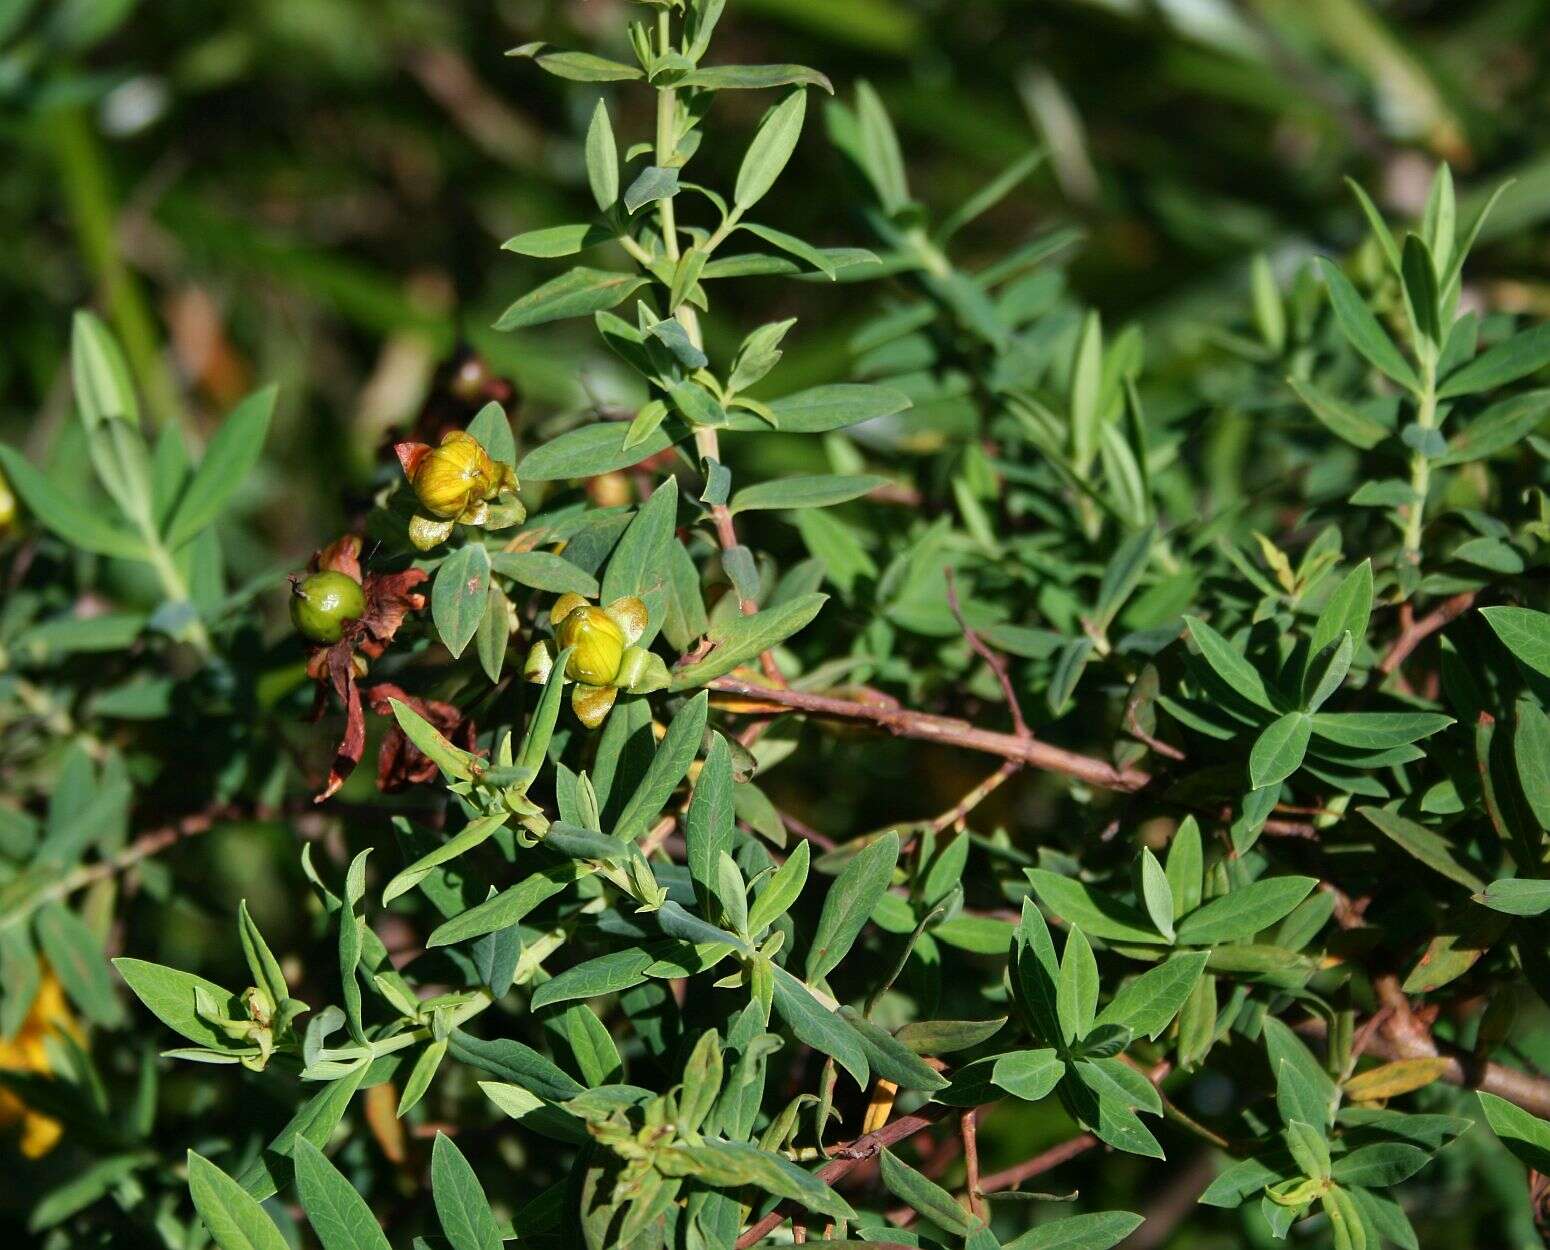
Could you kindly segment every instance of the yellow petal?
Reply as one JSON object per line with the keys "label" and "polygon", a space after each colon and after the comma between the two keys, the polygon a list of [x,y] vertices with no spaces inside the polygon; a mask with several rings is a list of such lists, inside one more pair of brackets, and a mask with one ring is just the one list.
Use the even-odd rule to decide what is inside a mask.
{"label": "yellow petal", "polygon": [[609,714],[617,696],[616,688],[578,684],[573,688],[572,703],[574,712],[583,725],[590,729],[596,729]]}
{"label": "yellow petal", "polygon": [[587,600],[580,595],[573,592],[566,592],[556,601],[551,610],[550,616],[551,624],[558,624],[573,611],[579,607],[587,607]]}
{"label": "yellow petal", "polygon": [[616,600],[605,608],[606,612],[623,630],[627,643],[634,644],[645,631],[648,621],[647,607],[639,597],[627,596]]}

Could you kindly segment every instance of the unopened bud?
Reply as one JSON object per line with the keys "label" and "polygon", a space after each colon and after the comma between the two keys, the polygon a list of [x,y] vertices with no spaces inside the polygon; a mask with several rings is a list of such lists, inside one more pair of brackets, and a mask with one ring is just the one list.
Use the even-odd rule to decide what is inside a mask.
{"label": "unopened bud", "polygon": [[575,607],[556,628],[556,636],[561,648],[573,648],[566,669],[566,675],[575,681],[595,686],[611,685],[617,678],[627,643],[622,627],[603,609],[592,605]]}
{"label": "unopened bud", "polygon": [[401,446],[400,457],[417,498],[424,509],[433,516],[444,519],[456,518],[464,514],[471,506],[488,499],[496,492],[499,482],[496,466],[481,444],[466,431],[449,432],[438,447],[415,445],[408,453]]}

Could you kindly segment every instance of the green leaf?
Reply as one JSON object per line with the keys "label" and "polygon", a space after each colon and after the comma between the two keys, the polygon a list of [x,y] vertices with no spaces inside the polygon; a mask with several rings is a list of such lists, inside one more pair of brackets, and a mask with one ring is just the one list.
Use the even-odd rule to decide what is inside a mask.
{"label": "green leaf", "polygon": [[530,1006],[535,1011],[553,1004],[581,999],[588,999],[621,992],[647,980],[647,970],[656,962],[652,951],[641,949],[629,949],[596,957],[566,969],[535,990]]}
{"label": "green leaf", "polygon": [[829,597],[821,593],[810,592],[749,616],[737,616],[714,624],[706,636],[712,650],[704,658],[673,670],[672,690],[682,690],[704,685],[736,668],[782,642],[806,626],[820,611]]}
{"label": "green leaf", "polygon": [[1066,1069],[1065,1062],[1053,1048],[1016,1051],[999,1057],[994,1062],[991,1079],[996,1086],[1025,1101],[1035,1102],[1048,1095],[1058,1084]]}
{"label": "green leaf", "polygon": [[736,65],[698,68],[680,79],[682,85],[717,90],[755,90],[802,84],[817,86],[830,94],[834,91],[828,78],[820,72],[800,65],[777,64],[773,65]]}
{"label": "green leaf", "polygon": [[1477,461],[1507,450],[1517,449],[1526,437],[1538,430],[1550,412],[1550,389],[1541,389],[1510,397],[1494,404],[1472,420],[1448,444],[1448,451],[1431,459],[1434,466],[1445,467]]}
{"label": "green leaf", "polygon": [[431,596],[432,617],[440,638],[454,658],[458,658],[473,638],[488,607],[491,566],[486,548],[479,542],[471,542],[455,551],[445,559],[437,573]]}
{"label": "green leaf", "polygon": [[605,100],[599,98],[588,129],[585,147],[586,166],[590,188],[599,209],[607,213],[619,199],[620,182],[617,147]]}
{"label": "green leaf", "polygon": [[1402,266],[1400,249],[1381,213],[1363,188],[1352,178],[1346,177],[1345,182],[1356,198],[1369,225],[1395,277],[1401,277]]}
{"label": "green leaf", "polygon": [[896,1039],[919,1055],[937,1056],[974,1047],[996,1035],[1007,1023],[1005,1016],[983,1021],[957,1020],[930,1020],[916,1021],[905,1025],[896,1032]]}
{"label": "green leaf", "polygon": [[1441,315],[1436,266],[1425,242],[1417,235],[1409,234],[1404,241],[1401,262],[1403,285],[1413,323],[1419,337],[1435,350],[1440,349],[1442,338],[1440,323]]}
{"label": "green leaf", "polygon": [[325,1250],[390,1250],[390,1245],[367,1204],[353,1185],[333,1166],[319,1149],[306,1140],[297,1143],[293,1156],[298,1194],[310,1226]]}
{"label": "green leaf", "polygon": [[856,1212],[820,1178],[774,1152],[762,1150],[750,1143],[710,1140],[699,1146],[684,1146],[676,1148],[697,1165],[696,1172],[709,1183],[736,1188],[748,1183],[837,1220],[854,1220]]}
{"label": "green leaf", "polygon": [[1336,320],[1352,347],[1378,369],[1413,393],[1419,394],[1421,387],[1414,370],[1399,352],[1365,302],[1342,272],[1333,262],[1321,257],[1319,263],[1326,279]]}
{"label": "green leaf", "polygon": [[450,1054],[460,1062],[474,1066],[508,1083],[515,1084],[548,1101],[565,1102],[583,1092],[583,1087],[551,1061],[527,1045],[510,1038],[480,1039],[456,1029],[450,1036]]}
{"label": "green leaf", "polygon": [[630,81],[644,78],[644,72],[637,67],[613,61],[584,52],[570,51],[549,51],[551,45],[540,42],[532,42],[510,50],[508,56],[530,58],[548,73],[571,81],[594,82]]}
{"label": "green leaf", "polygon": [[1155,1039],[1163,1033],[1185,1004],[1202,974],[1209,956],[1209,952],[1189,952],[1174,955],[1164,962],[1123,985],[1096,1019],[1095,1026],[1118,1025],[1129,1028],[1134,1034]]}
{"label": "green leaf", "polygon": [[756,510],[827,507],[854,500],[887,483],[888,479],[874,475],[812,475],[772,480],[742,489],[732,496],[728,509],[733,513]]}
{"label": "green leaf", "polygon": [[1186,915],[1177,925],[1177,940],[1182,944],[1203,946],[1235,941],[1258,933],[1284,918],[1319,884],[1315,878],[1294,876],[1268,878],[1239,887]]}
{"label": "green leaf", "polygon": [[1198,822],[1193,816],[1188,816],[1180,824],[1169,845],[1166,863],[1166,871],[1174,903],[1173,919],[1199,906],[1202,896],[1204,868],[1203,845]]}
{"label": "green leaf", "polygon": [[948,1087],[949,1081],[918,1057],[916,1053],[893,1035],[867,1018],[854,1008],[847,1005],[840,1008],[840,1015],[858,1035],[867,1054],[871,1070],[878,1078],[888,1080],[903,1089],[919,1090],[930,1093]]}
{"label": "green leaf", "polygon": [[[857,384],[834,384],[817,387],[770,401],[768,406],[776,419],[775,429],[783,433],[823,433],[894,415],[911,407],[911,398],[899,391],[881,386]],[[764,421],[750,413],[733,410],[728,413],[728,429],[766,433],[770,428]]]}
{"label": "green leaf", "polygon": [[1045,153],[1039,150],[1029,152],[1013,161],[1009,166],[947,216],[933,234],[938,245],[946,243],[962,229],[996,206],[1036,169],[1044,161]]}
{"label": "green leaf", "polygon": [[587,598],[596,598],[601,592],[596,578],[561,555],[544,551],[502,552],[488,553],[493,571],[523,586],[553,594],[575,593]]}
{"label": "green leaf", "polygon": [[73,317],[71,339],[71,373],[76,402],[83,424],[90,430],[108,421],[118,421],[138,429],[141,420],[131,372],[115,337],[95,314],[86,310],[78,310]]}
{"label": "green leaf", "polygon": [[1336,436],[1361,449],[1370,450],[1391,436],[1393,431],[1318,387],[1310,381],[1288,378],[1287,383],[1317,419]]}
{"label": "green leaf", "polygon": [[525,481],[545,481],[588,477],[630,467],[658,454],[689,435],[689,429],[676,419],[665,423],[632,444],[628,442],[629,424],[622,422],[596,422],[567,432],[528,453],[518,467],[518,476]]}
{"label": "green leaf", "polygon": [[745,155],[738,173],[733,198],[735,207],[742,212],[750,208],[767,194],[791,158],[801,133],[806,110],[806,92],[799,87],[769,111],[761,123]]}
{"label": "green leaf", "polygon": [[845,866],[829,890],[807,954],[805,973],[808,982],[817,982],[839,965],[867,923],[889,885],[897,862],[900,844],[898,835],[890,830],[857,853]]}
{"label": "green leaf", "polygon": [[977,1222],[948,1192],[902,1161],[886,1148],[880,1153],[881,1173],[884,1184],[893,1195],[919,1213],[932,1223],[957,1236],[967,1236]]}
{"label": "green leaf", "polygon": [[145,560],[149,554],[145,541],[124,524],[103,520],[98,513],[68,497],[12,447],[0,443],[0,466],[13,489],[37,520],[70,545],[98,554],[126,559]]}
{"label": "green leaf", "polygon": [[708,711],[708,693],[702,692],[681,707],[673,718],[645,774],[623,809],[613,830],[613,836],[621,842],[631,842],[643,836],[661,812],[673,792],[688,772],[702,744]]}
{"label": "green leaf", "polygon": [[857,1033],[836,1013],[819,1003],[807,986],[776,964],[773,970],[773,1005],[798,1039],[822,1054],[832,1057],[864,1090],[867,1086],[870,1069],[865,1050]]}
{"label": "green leaf", "polygon": [[1535,1171],[1550,1172],[1550,1124],[1500,1097],[1483,1091],[1477,1095],[1491,1129],[1514,1156]]}
{"label": "green leaf", "polygon": [[[638,596],[651,604],[651,597],[664,585],[669,549],[676,526],[678,491],[676,480],[669,477],[640,508],[616,546],[601,582],[601,597],[605,605],[625,596]],[[653,619],[637,645],[649,646],[661,623]],[[653,611],[653,617],[660,616],[660,611]]]}
{"label": "green leaf", "polygon": [[35,919],[35,928],[40,947],[71,1001],[94,1023],[107,1027],[115,1027],[123,1022],[123,1012],[115,994],[106,954],[94,932],[77,914],[58,903],[50,903],[39,909]]}
{"label": "green leaf", "polygon": [[837,266],[827,251],[810,244],[796,236],[759,223],[743,222],[738,228],[752,234],[804,262],[813,269],[824,274],[831,282],[837,279]]}
{"label": "green leaf", "polygon": [[1519,607],[1499,606],[1481,609],[1482,614],[1503,644],[1524,665],[1541,675],[1550,676],[1550,614]]}
{"label": "green leaf", "polygon": [[406,704],[396,699],[389,699],[397,723],[412,743],[439,767],[448,780],[469,781],[474,776],[473,763],[476,757],[452,745],[432,725]]}
{"label": "green leaf", "polygon": [[426,944],[432,948],[470,940],[508,927],[519,922],[544,901],[560,893],[569,885],[590,870],[572,860],[535,873],[482,903],[449,919],[432,931]]}
{"label": "green leaf", "polygon": [[1092,1027],[1096,1013],[1099,984],[1097,965],[1090,944],[1080,928],[1073,924],[1068,934],[1057,981],[1057,1012],[1064,1039],[1068,1044],[1085,1037]]}
{"label": "green leaf", "polygon": [[133,958],[121,957],[112,961],[116,970],[147,1009],[169,1028],[199,1045],[215,1049],[231,1049],[235,1044],[226,1035],[199,1015],[196,1006],[196,996],[202,993],[219,1003],[226,1018],[242,1018],[245,1014],[239,999],[228,990],[204,978],[165,966]]}
{"label": "green leaf", "polygon": [[1517,766],[1521,788],[1535,819],[1543,829],[1550,829],[1550,717],[1536,701],[1525,697],[1517,704],[1517,722],[1512,740],[1514,761]]}
{"label": "green leaf", "polygon": [[1374,587],[1371,560],[1364,560],[1343,579],[1326,602],[1317,619],[1310,641],[1310,654],[1317,655],[1330,645],[1338,641],[1343,633],[1349,633],[1354,642],[1360,643],[1366,639],[1373,601]]}
{"label": "green leaf", "polygon": [[1388,712],[1364,713],[1319,713],[1311,716],[1311,727],[1314,735],[1339,745],[1367,751],[1380,751],[1418,741],[1441,731],[1454,723],[1453,718],[1437,713],[1410,713]]}
{"label": "green leaf", "polygon": [[[679,192],[679,171],[675,168],[651,165],[643,169],[624,193],[623,202],[626,211],[632,214],[648,204],[673,198]],[[611,303],[601,307],[612,307]]]}
{"label": "green leaf", "polygon": [[1256,789],[1277,785],[1295,773],[1302,765],[1311,738],[1313,718],[1306,712],[1297,711],[1285,714],[1274,721],[1257,737],[1250,754],[1249,771],[1252,786]]}
{"label": "green leaf", "polygon": [[1503,878],[1490,883],[1484,891],[1476,896],[1476,900],[1495,911],[1515,916],[1536,916],[1550,910],[1550,880],[1523,878]]}
{"label": "green leaf", "polygon": [[1369,1188],[1386,1188],[1401,1183],[1424,1167],[1430,1159],[1430,1152],[1407,1142],[1386,1141],[1358,1147],[1336,1160],[1333,1166],[1333,1177],[1339,1184]]}
{"label": "green leaf", "polygon": [[1451,844],[1440,835],[1415,822],[1386,809],[1369,806],[1357,809],[1386,836],[1423,864],[1474,893],[1486,890],[1486,884],[1477,873],[1463,863]]}
{"label": "green leaf", "polygon": [[503,250],[530,257],[546,259],[561,258],[574,255],[587,248],[611,241],[616,238],[614,231],[596,223],[574,223],[524,232],[507,240],[501,245]]}
{"label": "green leaf", "polygon": [[509,815],[502,812],[476,818],[455,835],[396,874],[383,890],[382,905],[386,906],[395,899],[411,890],[440,866],[453,860],[485,842],[506,824]]}
{"label": "green leaf", "polygon": [[885,211],[891,214],[896,213],[910,201],[903,158],[898,138],[881,100],[868,81],[862,80],[856,88],[856,114],[859,144],[858,158]]}
{"label": "green leaf", "polygon": [[1039,899],[1053,914],[1069,923],[1078,924],[1092,936],[1108,941],[1136,942],[1156,945],[1162,942],[1160,934],[1149,925],[1147,917],[1123,902],[1092,890],[1084,884],[1048,869],[1034,868],[1025,871]]}
{"label": "green leaf", "polygon": [[187,1162],[190,1194],[196,1209],[220,1250],[289,1250],[287,1242],[255,1199],[218,1167],[195,1152],[188,1151]]}
{"label": "green leaf", "polygon": [[1542,324],[1519,333],[1488,350],[1443,380],[1438,392],[1440,399],[1494,390],[1545,367],[1550,361],[1550,325]]}
{"label": "green leaf", "polygon": [[433,1144],[431,1170],[433,1200],[443,1232],[454,1250],[502,1250],[502,1238],[494,1214],[471,1166],[452,1140],[438,1131]]}
{"label": "green leaf", "polygon": [[1057,1219],[1043,1224],[1004,1244],[1003,1250],[1111,1250],[1144,1223],[1143,1216],[1118,1211],[1093,1213]]}
{"label": "green leaf", "polygon": [[1203,658],[1217,676],[1233,690],[1261,708],[1275,710],[1262,678],[1245,657],[1211,626],[1198,618],[1187,616],[1183,619],[1191,638],[1199,649]]}
{"label": "green leaf", "polygon": [[779,917],[786,914],[800,895],[808,876],[810,855],[810,845],[805,840],[798,843],[794,851],[769,879],[750,907],[748,914],[748,932],[756,938]]}
{"label": "green leaf", "polygon": [[567,318],[583,316],[614,308],[650,280],[643,276],[578,266],[528,293],[509,306],[495,324],[495,329],[504,331],[529,327]]}
{"label": "green leaf", "polygon": [[265,442],[277,395],[277,388],[271,385],[246,398],[231,412],[212,438],[201,461],[164,530],[167,548],[175,551],[191,540],[219,517],[233,494],[243,484],[258,461]]}

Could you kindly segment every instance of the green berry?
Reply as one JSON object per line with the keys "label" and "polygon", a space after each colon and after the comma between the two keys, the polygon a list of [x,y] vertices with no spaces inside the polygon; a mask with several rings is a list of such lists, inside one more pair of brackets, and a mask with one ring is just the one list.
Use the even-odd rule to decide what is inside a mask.
{"label": "green berry", "polygon": [[291,618],[298,632],[312,642],[330,644],[340,640],[345,622],[360,618],[365,607],[362,585],[347,574],[336,571],[321,571],[294,583],[290,609]]}

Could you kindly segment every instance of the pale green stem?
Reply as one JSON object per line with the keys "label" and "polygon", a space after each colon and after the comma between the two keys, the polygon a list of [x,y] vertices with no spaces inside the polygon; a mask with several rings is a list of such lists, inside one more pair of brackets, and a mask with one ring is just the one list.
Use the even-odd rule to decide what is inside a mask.
{"label": "pale green stem", "polygon": [[104,155],[85,111],[77,105],[54,110],[46,124],[46,133],[60,174],[59,185],[83,259],[93,275],[107,313],[147,401],[148,414],[153,427],[178,422],[181,409],[177,391],[161,355],[153,320],[137,281],[123,257],[118,242],[113,193]]}
{"label": "pale green stem", "polygon": [[[432,1027],[426,1024],[369,1044],[370,1058],[375,1059],[407,1048],[434,1036]],[[481,1013],[493,1004],[494,998],[487,992],[481,991],[478,996],[454,1010],[451,1017],[451,1028],[456,1028]],[[321,1050],[318,1059],[332,1061],[347,1061],[360,1056],[360,1047],[352,1047],[333,1050]]]}
{"label": "pale green stem", "polygon": [[[1424,449],[1413,452],[1411,460],[1411,486],[1414,499],[1406,519],[1404,538],[1404,559],[1418,567],[1420,563],[1420,551],[1425,518],[1425,507],[1430,485],[1430,460]],[[1417,408],[1417,425],[1424,430],[1435,429],[1436,423],[1437,399],[1434,363],[1422,360],[1422,391]]]}

